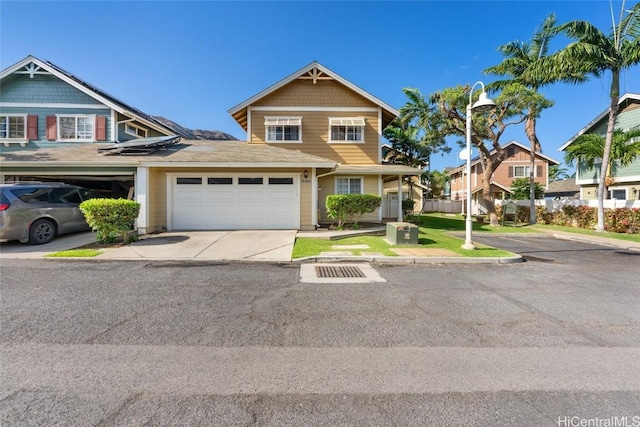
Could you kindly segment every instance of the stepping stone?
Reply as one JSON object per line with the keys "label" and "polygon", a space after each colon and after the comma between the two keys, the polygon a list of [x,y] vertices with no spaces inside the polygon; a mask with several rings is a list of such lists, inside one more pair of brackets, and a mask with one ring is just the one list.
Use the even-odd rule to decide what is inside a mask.
{"label": "stepping stone", "polygon": [[385,256],[384,254],[375,252],[361,252],[361,256],[368,257],[380,257]]}
{"label": "stepping stone", "polygon": [[354,256],[353,253],[349,252],[340,252],[337,251],[333,252],[322,252],[321,251],[320,256]]}
{"label": "stepping stone", "polygon": [[332,245],[331,248],[334,249],[367,249],[370,247],[369,246],[365,244],[362,244],[358,245]]}
{"label": "stepping stone", "polygon": [[445,249],[431,248],[391,248],[390,250],[397,254],[401,256],[426,257],[456,257],[459,255],[451,251]]}

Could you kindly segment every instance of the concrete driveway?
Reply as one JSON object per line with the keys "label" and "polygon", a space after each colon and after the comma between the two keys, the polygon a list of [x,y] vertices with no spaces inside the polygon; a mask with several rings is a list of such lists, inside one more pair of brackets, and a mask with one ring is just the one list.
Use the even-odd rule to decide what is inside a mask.
{"label": "concrete driveway", "polygon": [[144,236],[140,241],[121,247],[105,249],[103,254],[99,255],[97,259],[156,259],[179,260],[183,259],[210,260],[236,260],[291,261],[297,230],[236,230],[234,231],[185,231],[167,232],[155,235]]}
{"label": "concrete driveway", "polygon": [[[142,259],[167,260],[195,259],[200,260],[236,260],[291,261],[297,230],[237,230],[235,231],[201,231],[169,232],[142,236],[141,240],[125,246],[101,249],[104,253],[92,259],[105,259],[138,260]],[[0,258],[41,258],[47,254],[88,245],[96,241],[95,233],[87,232],[61,236],[44,245],[27,245],[16,242],[3,243],[0,247]]]}

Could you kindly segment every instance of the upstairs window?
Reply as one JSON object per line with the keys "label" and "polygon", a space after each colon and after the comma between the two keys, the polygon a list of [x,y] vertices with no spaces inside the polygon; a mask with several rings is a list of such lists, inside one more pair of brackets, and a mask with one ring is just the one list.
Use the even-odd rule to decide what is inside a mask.
{"label": "upstairs window", "polygon": [[22,115],[18,116],[10,115],[4,115],[0,117],[0,139],[20,139],[22,140],[26,138],[26,117]]}
{"label": "upstairs window", "polygon": [[511,166],[509,170],[509,177],[516,177],[514,178],[523,177],[529,177],[530,166]]}
{"label": "upstairs window", "polygon": [[265,117],[265,126],[266,142],[301,142],[302,140],[301,124],[302,118],[300,117]]}
{"label": "upstairs window", "polygon": [[95,141],[94,132],[95,116],[91,115],[58,115],[57,118],[58,139],[61,140],[88,141]]}
{"label": "upstairs window", "polygon": [[330,130],[330,142],[347,143],[360,143],[364,142],[364,130],[365,122],[364,118],[329,118]]}
{"label": "upstairs window", "polygon": [[145,129],[134,124],[130,123],[125,123],[125,127],[124,130],[127,134],[141,138],[146,138],[148,134],[147,129]]}

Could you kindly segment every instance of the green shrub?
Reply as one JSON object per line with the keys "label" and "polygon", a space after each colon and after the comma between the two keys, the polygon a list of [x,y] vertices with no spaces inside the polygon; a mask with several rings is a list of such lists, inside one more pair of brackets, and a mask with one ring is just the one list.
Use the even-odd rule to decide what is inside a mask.
{"label": "green shrub", "polygon": [[134,201],[123,199],[91,199],[81,203],[79,207],[90,227],[97,232],[97,239],[106,243],[111,243],[121,236],[126,243],[136,240],[137,236],[131,232],[136,218],[137,218],[140,210],[140,204]]}
{"label": "green shrub", "polygon": [[344,225],[348,223],[356,225],[361,216],[374,211],[380,207],[382,200],[381,196],[369,194],[335,194],[326,196],[326,202],[327,214],[330,218],[338,220],[338,229],[342,229]]}
{"label": "green shrub", "polygon": [[415,200],[411,199],[406,199],[402,200],[402,209],[404,218],[406,218],[413,214],[414,209],[415,205]]}
{"label": "green shrub", "polygon": [[[514,179],[511,185],[511,189],[512,193],[511,198],[518,200],[530,200],[530,178],[524,178],[520,178]],[[539,182],[534,182],[534,190],[536,199],[540,199],[544,198],[544,189]]]}

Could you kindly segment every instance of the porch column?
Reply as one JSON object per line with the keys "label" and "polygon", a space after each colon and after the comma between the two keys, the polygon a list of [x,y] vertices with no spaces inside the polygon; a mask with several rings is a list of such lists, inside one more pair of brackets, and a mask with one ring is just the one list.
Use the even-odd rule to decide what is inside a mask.
{"label": "porch column", "polygon": [[397,219],[398,223],[403,221],[402,202],[402,175],[398,175],[398,212]]}
{"label": "porch column", "polygon": [[141,204],[139,215],[136,221],[136,228],[139,234],[146,234],[150,231],[149,227],[149,173],[148,168],[139,166],[137,169],[135,177],[135,201]]}
{"label": "porch column", "polygon": [[[378,175],[378,195],[384,200],[383,184],[383,180],[382,175]],[[383,217],[382,208],[382,204],[381,204],[379,209],[378,210],[378,222],[382,222]]]}
{"label": "porch column", "polygon": [[312,213],[311,211],[312,219],[312,224],[316,229],[318,225],[318,188],[316,168],[315,167],[311,169],[311,205]]}

